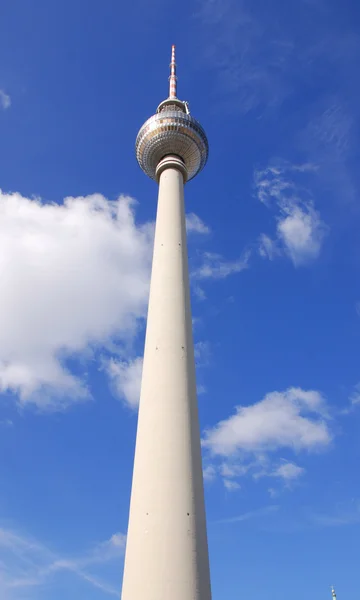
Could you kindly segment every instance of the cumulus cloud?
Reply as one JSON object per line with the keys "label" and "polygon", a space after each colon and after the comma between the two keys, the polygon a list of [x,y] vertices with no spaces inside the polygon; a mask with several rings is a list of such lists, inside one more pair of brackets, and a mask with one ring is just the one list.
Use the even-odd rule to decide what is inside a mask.
{"label": "cumulus cloud", "polygon": [[282,392],[275,391],[268,394],[259,402],[249,406],[237,406],[235,414],[220,422],[214,427],[207,430],[202,444],[213,453],[222,456],[229,456],[239,451],[257,453],[274,451],[283,448],[289,448],[297,451],[304,450],[311,451],[328,445],[331,440],[331,433],[328,426],[325,398],[317,391],[311,390],[306,391],[299,388],[290,388]]}
{"label": "cumulus cloud", "polygon": [[0,193],[0,261],[1,269],[0,296],[0,391],[17,393],[20,404],[33,403],[43,409],[58,409],[86,397],[88,392],[83,380],[73,375],[65,362],[111,342],[124,342],[133,336],[137,329],[138,320],[145,316],[147,303],[152,241],[152,228],[149,224],[139,225],[135,222],[133,199],[123,196],[114,201],[109,201],[100,194],[66,199],[62,205],[44,203],[37,199],[29,199],[17,193],[11,194]]}
{"label": "cumulus cloud", "polygon": [[[9,598],[11,593],[15,590],[22,590],[39,589],[56,577],[60,577],[71,574],[87,585],[98,589],[105,593],[116,596],[119,594],[119,581],[115,586],[112,580],[117,580],[118,562],[123,554],[125,546],[126,536],[120,532],[112,535],[110,539],[96,545],[79,556],[65,556],[54,552],[37,540],[28,537],[8,529],[0,528],[0,594],[2,598]],[[114,566],[111,582],[108,578],[112,562]],[[106,567],[103,578],[98,573],[102,573],[104,566]]]}
{"label": "cumulus cloud", "polygon": [[113,384],[113,388],[117,396],[124,401],[130,408],[135,409],[138,407],[140,396],[141,379],[142,373],[143,361],[142,357],[138,357],[129,361],[110,359],[107,364],[107,372]]}
{"label": "cumulus cloud", "polygon": [[329,426],[329,417],[325,399],[318,391],[290,388],[282,392],[270,392],[261,401],[249,406],[238,406],[234,414],[205,431],[202,444],[214,469],[212,477],[219,476],[227,488],[236,489],[229,482],[238,484],[238,480],[247,476],[255,480],[265,477],[277,478],[284,482],[287,486],[305,473],[305,469],[288,459],[280,458],[283,452],[293,452],[297,454],[302,451],[310,452],[325,448],[331,443],[332,435]]}
{"label": "cumulus cloud", "polygon": [[276,219],[276,239],[271,239],[267,234],[262,234],[259,239],[259,251],[260,255],[271,260],[277,255],[286,254],[292,261],[295,266],[303,265],[314,259],[319,255],[327,228],[320,216],[319,212],[315,209],[313,200],[308,190],[299,186],[294,179],[294,174],[301,174],[315,171],[317,166],[310,164],[294,165],[271,166],[255,172],[255,186],[258,199],[269,208],[276,207],[278,213]]}
{"label": "cumulus cloud", "polygon": [[11,99],[9,95],[4,92],[4,90],[0,89],[0,108],[2,108],[4,110],[8,109],[11,105]]}

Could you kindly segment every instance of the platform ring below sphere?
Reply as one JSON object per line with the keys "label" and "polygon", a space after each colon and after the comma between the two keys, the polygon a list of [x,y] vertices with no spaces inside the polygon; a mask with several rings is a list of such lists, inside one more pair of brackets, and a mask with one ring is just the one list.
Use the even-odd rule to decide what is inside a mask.
{"label": "platform ring below sphere", "polygon": [[159,162],[167,155],[177,155],[184,161],[188,175],[187,180],[191,179],[200,172],[206,163],[208,155],[208,143],[205,132],[199,123],[191,115],[174,110],[170,111],[164,110],[148,119],[141,128],[136,139],[136,156],[142,170],[152,179],[156,180],[156,168]]}

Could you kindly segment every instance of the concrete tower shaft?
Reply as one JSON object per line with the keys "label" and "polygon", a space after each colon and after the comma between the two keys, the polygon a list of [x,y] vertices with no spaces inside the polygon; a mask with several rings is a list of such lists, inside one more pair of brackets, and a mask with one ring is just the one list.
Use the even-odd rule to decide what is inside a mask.
{"label": "concrete tower shaft", "polygon": [[159,188],[152,270],[136,445],[123,583],[122,600],[211,600],[211,595],[199,425],[197,401],[188,268],[184,200],[184,182],[189,176],[183,156],[169,152],[156,164],[155,173]]}

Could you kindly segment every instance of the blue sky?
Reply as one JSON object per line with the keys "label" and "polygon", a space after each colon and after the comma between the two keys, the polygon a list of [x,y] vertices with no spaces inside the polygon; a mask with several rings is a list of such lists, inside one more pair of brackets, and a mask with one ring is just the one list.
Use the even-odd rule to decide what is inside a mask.
{"label": "blue sky", "polygon": [[126,533],[157,186],[140,171],[134,156],[134,141],[139,128],[166,95],[171,43],[177,44],[178,92],[204,126],[210,141],[210,158],[204,172],[186,186],[187,219],[213,597],[293,600],[330,598],[330,585],[335,584],[339,600],[355,595],[360,527],[359,435],[360,411],[359,159],[360,87],[358,79],[360,57],[359,6],[350,0],[255,1],[201,0],[174,5],[162,0],[130,2],[2,0],[0,24],[0,483],[0,597],[5,600],[105,599],[120,593]]}

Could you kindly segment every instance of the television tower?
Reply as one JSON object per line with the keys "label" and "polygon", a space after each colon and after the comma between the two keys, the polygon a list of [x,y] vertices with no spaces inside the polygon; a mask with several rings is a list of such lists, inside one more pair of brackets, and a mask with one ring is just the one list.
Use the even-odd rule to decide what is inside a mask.
{"label": "television tower", "polygon": [[331,589],[332,591],[332,600],[336,600],[336,593],[333,585]]}
{"label": "television tower", "polygon": [[149,118],[140,129],[136,141],[136,155],[140,166],[147,175],[159,183],[158,201],[148,313],[134,465],[122,593],[122,600],[211,600],[211,595],[199,425],[197,401],[188,268],[184,199],[184,184],[197,175],[207,162],[208,144],[203,127],[190,115],[188,103],[177,99],[175,49],[173,45],[170,69],[169,97],[158,105],[156,114]]}

